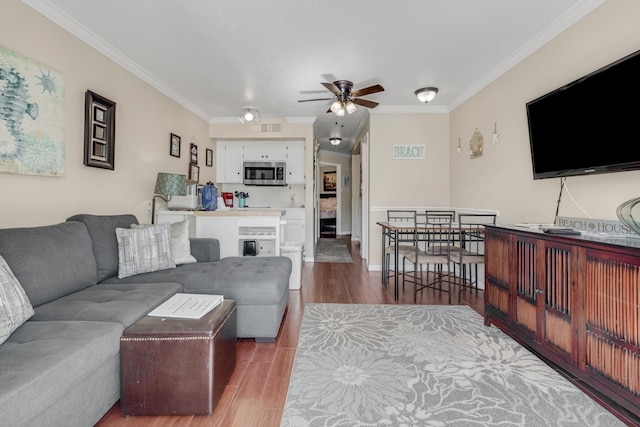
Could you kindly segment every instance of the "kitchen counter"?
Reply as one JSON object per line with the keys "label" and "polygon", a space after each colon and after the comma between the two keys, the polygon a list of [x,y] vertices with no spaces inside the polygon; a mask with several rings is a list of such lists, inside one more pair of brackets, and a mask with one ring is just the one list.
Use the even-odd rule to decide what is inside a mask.
{"label": "kitchen counter", "polygon": [[256,208],[233,208],[227,210],[205,211],[194,211],[194,215],[197,217],[214,217],[237,216],[283,216],[285,213],[285,209]]}

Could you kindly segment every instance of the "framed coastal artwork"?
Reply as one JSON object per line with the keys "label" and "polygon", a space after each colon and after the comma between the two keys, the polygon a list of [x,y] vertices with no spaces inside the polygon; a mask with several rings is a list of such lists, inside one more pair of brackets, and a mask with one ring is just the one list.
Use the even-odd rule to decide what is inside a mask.
{"label": "framed coastal artwork", "polygon": [[0,46],[0,173],[53,176],[63,176],[65,172],[65,94],[64,75],[45,65],[8,49]]}

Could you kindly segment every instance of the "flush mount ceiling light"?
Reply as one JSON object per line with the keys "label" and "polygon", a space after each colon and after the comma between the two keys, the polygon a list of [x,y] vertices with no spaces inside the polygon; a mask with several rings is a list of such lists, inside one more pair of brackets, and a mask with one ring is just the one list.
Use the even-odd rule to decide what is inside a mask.
{"label": "flush mount ceiling light", "polygon": [[335,146],[340,144],[342,140],[342,138],[338,137],[333,137],[329,139],[330,143]]}
{"label": "flush mount ceiling light", "polygon": [[422,88],[415,91],[415,94],[419,101],[426,103],[427,103],[434,99],[436,95],[438,92],[438,88],[434,87],[424,87],[426,88]]}
{"label": "flush mount ceiling light", "polygon": [[252,107],[244,107],[243,109],[243,113],[242,120],[245,122],[255,122],[259,121],[259,114],[258,110]]}

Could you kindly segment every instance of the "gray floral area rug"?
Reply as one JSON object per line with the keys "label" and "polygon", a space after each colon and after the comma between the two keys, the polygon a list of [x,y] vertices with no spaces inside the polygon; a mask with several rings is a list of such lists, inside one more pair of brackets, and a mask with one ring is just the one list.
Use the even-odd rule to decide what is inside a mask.
{"label": "gray floral area rug", "polygon": [[342,239],[324,238],[320,238],[316,247],[315,258],[315,262],[325,262],[348,263],[352,263],[353,261],[346,243]]}
{"label": "gray floral area rug", "polygon": [[624,424],[535,356],[495,327],[484,327],[482,316],[465,306],[306,304],[281,427],[316,426],[330,427],[385,426],[417,427],[422,426],[603,426],[610,427]]}

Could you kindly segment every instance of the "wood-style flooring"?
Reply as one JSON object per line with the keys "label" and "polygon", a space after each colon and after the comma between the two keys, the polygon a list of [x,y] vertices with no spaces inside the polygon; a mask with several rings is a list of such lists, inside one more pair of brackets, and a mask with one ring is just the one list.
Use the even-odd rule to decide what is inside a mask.
{"label": "wood-style flooring", "polygon": [[[351,243],[350,236],[342,237],[350,248],[354,263],[305,263],[302,270],[302,289],[290,291],[288,305],[276,343],[256,343],[251,339],[238,340],[236,368],[212,416],[140,416],[123,418],[120,413],[120,407],[117,402],[96,426],[103,427],[130,426],[153,427],[172,427],[176,426],[201,427],[279,427],[284,407],[305,303],[394,304],[414,304],[413,287],[408,284],[405,290],[401,288],[398,301],[394,301],[393,281],[388,288],[382,284],[380,272],[369,272],[359,254],[359,243]],[[418,293],[417,304],[448,304],[447,293],[427,289]],[[470,290],[462,293],[461,304],[467,304],[482,314],[484,306],[483,292]],[[452,300],[457,304],[457,294]]]}

